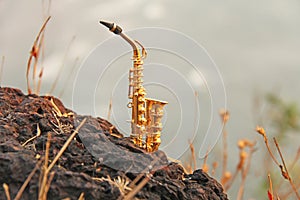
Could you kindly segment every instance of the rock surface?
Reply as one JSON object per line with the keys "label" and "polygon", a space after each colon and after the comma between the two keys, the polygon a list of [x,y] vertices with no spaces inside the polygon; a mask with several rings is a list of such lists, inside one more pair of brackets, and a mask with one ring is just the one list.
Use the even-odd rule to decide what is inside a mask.
{"label": "rock surface", "polygon": [[50,96],[24,95],[20,90],[11,88],[0,88],[0,199],[6,199],[2,184],[6,183],[9,187],[10,195],[14,198],[27,177],[37,165],[39,166],[23,193],[21,199],[38,199],[38,195],[42,166],[38,165],[39,161],[45,157],[45,151],[47,140],[47,135],[51,134],[51,141],[49,153],[49,165],[66,141],[85,117],[86,121],[79,131],[77,135],[64,152],[52,170],[54,174],[48,194],[48,199],[78,199],[83,192],[85,199],[121,199],[136,187],[128,185],[139,175],[141,179],[136,184],[142,181],[147,174],[151,175],[146,185],[135,195],[134,199],[204,199],[221,200],[228,199],[220,184],[200,169],[195,171],[191,174],[185,174],[183,169],[179,164],[168,161],[164,152],[160,151],[150,154],[132,144],[128,138],[124,137],[114,126],[104,119],[78,115],[72,111],[64,107],[60,100]]}

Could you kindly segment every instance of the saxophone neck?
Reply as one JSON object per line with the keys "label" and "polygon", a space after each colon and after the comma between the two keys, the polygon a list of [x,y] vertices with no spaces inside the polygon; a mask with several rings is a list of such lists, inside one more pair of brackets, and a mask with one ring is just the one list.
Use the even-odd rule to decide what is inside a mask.
{"label": "saxophone neck", "polygon": [[126,41],[130,44],[133,50],[133,58],[140,58],[141,56],[141,54],[137,45],[136,41],[132,40],[130,37],[123,33],[118,34]]}
{"label": "saxophone neck", "polygon": [[118,35],[119,35],[126,41],[130,44],[133,49],[133,58],[141,58],[141,54],[139,50],[138,46],[139,44],[142,48],[144,53],[144,49],[141,45],[141,44],[136,41],[135,41],[128,36],[122,32],[122,28],[114,23],[112,23],[104,21],[100,21],[100,23],[108,28],[109,28],[110,31]]}

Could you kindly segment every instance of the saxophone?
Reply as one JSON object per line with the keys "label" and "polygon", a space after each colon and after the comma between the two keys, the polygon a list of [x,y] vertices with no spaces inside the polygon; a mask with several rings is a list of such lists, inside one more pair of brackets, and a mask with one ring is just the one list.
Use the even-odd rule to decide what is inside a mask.
{"label": "saxophone", "polygon": [[161,121],[163,116],[163,108],[167,103],[167,102],[154,99],[150,98],[146,98],[146,91],[143,85],[143,59],[145,59],[147,54],[143,46],[137,41],[133,40],[128,36],[122,32],[122,28],[113,23],[102,21],[99,22],[108,28],[112,32],[120,36],[130,44],[133,50],[133,67],[129,71],[129,85],[128,94],[129,102],[127,105],[132,111],[131,128],[131,132],[130,137],[133,143],[149,152],[153,152],[156,151],[161,143],[161,139],[160,138],[162,129],[162,125]]}

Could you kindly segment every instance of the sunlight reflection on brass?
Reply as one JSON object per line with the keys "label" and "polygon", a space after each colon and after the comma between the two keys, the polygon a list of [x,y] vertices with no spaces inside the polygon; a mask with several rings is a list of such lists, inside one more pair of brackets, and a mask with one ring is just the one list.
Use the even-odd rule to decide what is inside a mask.
{"label": "sunlight reflection on brass", "polygon": [[162,101],[150,98],[146,98],[147,93],[143,85],[143,59],[145,59],[147,54],[143,46],[137,41],[133,40],[122,32],[122,28],[113,23],[106,22],[101,20],[100,23],[109,28],[110,31],[120,36],[130,44],[133,49],[133,67],[129,71],[129,82],[128,97],[130,101],[127,106],[132,109],[131,130],[131,134],[130,136],[133,142],[140,147],[144,148],[147,152],[152,152],[157,150],[161,143],[161,136],[162,126],[163,108],[167,103],[166,101]]}

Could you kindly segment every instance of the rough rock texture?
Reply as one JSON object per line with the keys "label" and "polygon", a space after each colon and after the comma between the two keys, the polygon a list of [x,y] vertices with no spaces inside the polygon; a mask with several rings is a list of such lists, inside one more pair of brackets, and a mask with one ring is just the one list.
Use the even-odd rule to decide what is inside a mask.
{"label": "rough rock texture", "polygon": [[[49,154],[49,164],[69,137],[84,118],[88,119],[76,137],[68,147],[52,170],[54,174],[48,194],[48,199],[61,199],[65,198],[76,199],[84,192],[85,199],[117,199],[124,196],[131,190],[128,186],[137,176],[142,175],[141,181],[147,172],[152,175],[149,181],[136,195],[135,199],[216,199],[227,199],[227,195],[223,193],[222,186],[200,169],[191,174],[185,174],[182,167],[175,163],[169,163],[164,152],[160,151],[150,154],[132,144],[128,138],[124,138],[113,125],[104,119],[78,115],[72,111],[64,107],[60,100],[50,96],[42,97],[35,95],[24,95],[20,90],[11,88],[0,88],[0,199],[6,199],[2,184],[6,183],[9,187],[11,197],[14,198],[22,184],[40,160],[44,158],[48,132],[51,134],[51,144]],[[40,165],[24,191],[21,199],[37,199],[42,168]],[[32,138],[39,133],[38,137]]]}

